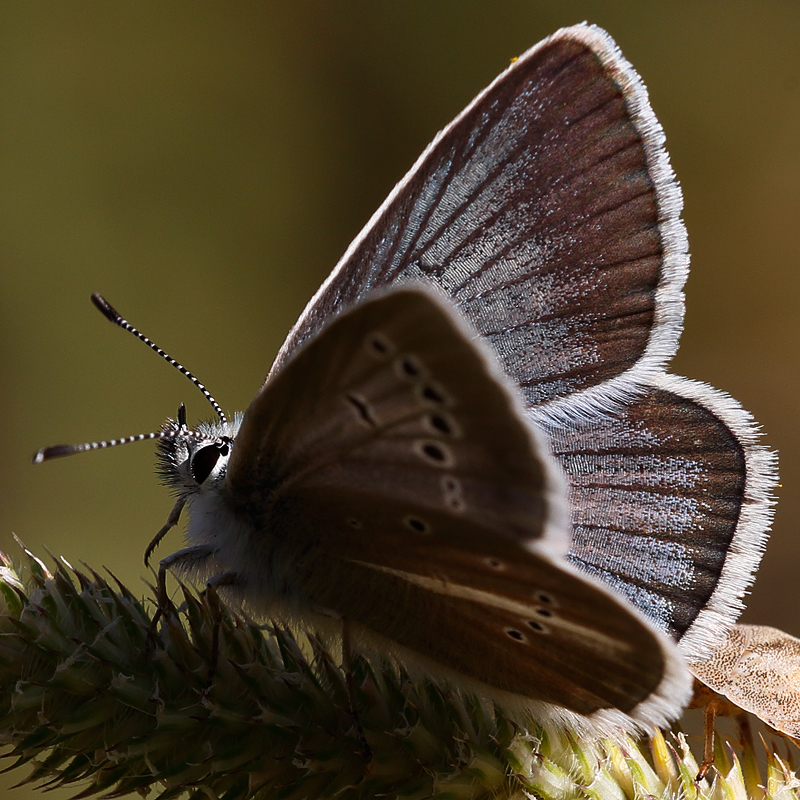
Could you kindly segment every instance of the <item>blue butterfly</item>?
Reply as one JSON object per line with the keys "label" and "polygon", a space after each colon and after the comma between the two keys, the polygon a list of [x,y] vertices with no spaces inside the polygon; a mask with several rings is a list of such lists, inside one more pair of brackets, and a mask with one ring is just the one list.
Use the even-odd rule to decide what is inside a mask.
{"label": "blue butterfly", "polygon": [[[581,25],[559,31],[521,56],[436,137],[360,233],[290,332],[261,390],[244,415],[230,420],[201,384],[219,419],[190,429],[183,409],[157,433],[133,438],[158,438],[160,470],[179,499],[168,521],[147,549],[148,556],[187,508],[189,546],[163,559],[160,568],[204,578],[255,613],[337,636],[346,622],[355,646],[531,713],[589,728],[662,726],[679,715],[692,690],[688,663],[703,661],[735,622],[765,546],[775,480],[774,455],[761,446],[751,417],[728,395],[664,371],[681,334],[688,253],[681,198],[644,85],[608,35],[597,27]],[[169,358],[96,295],[102,313]],[[37,461],[110,443],[40,450]]]}

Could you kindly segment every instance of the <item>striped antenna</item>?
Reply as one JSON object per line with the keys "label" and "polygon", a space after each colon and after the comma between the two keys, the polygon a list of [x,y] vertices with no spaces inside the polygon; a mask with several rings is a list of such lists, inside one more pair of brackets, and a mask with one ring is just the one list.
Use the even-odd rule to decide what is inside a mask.
{"label": "striped antenna", "polygon": [[[226,417],[219,404],[202,383],[187,369],[171,357],[146,336],[139,331],[126,320],[98,293],[93,293],[91,299],[94,304],[108,320],[137,337],[191,381],[201,392],[214,409],[222,424],[228,423]],[[155,435],[143,438],[157,438]]]}
{"label": "striped antenna", "polygon": [[193,437],[203,440],[203,435],[191,430],[187,427],[185,406],[182,402],[178,409],[176,422],[160,431],[130,436],[118,439],[106,440],[75,445],[59,445],[49,446],[41,449],[33,456],[33,463],[37,464],[56,458],[91,450],[97,450],[140,441],[167,438],[174,438],[179,435],[186,437]]}
{"label": "striped antenna", "polygon": [[110,447],[145,440],[159,439],[164,437],[164,432],[156,432],[152,433],[142,434],[121,438],[74,445],[59,445],[49,446],[41,449],[33,456],[33,463],[38,464],[52,459],[90,450],[104,449]]}

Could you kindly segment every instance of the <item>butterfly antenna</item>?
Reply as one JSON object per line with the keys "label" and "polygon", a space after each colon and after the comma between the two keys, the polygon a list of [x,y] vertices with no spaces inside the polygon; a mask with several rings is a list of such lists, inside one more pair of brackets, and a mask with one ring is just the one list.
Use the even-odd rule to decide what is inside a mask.
{"label": "butterfly antenna", "polygon": [[[132,334],[148,346],[191,381],[202,393],[217,414],[221,423],[227,423],[226,417],[220,405],[202,383],[187,369],[175,360],[121,316],[99,293],[92,293],[91,298],[92,302],[108,320]],[[157,438],[155,437],[143,437],[147,438]]]}
{"label": "butterfly antenna", "polygon": [[164,432],[155,432],[142,434],[116,439],[73,445],[59,445],[49,446],[41,449],[33,456],[33,463],[38,464],[52,459],[90,450],[98,450],[139,441],[163,438]]}
{"label": "butterfly antenna", "polygon": [[140,441],[159,439],[181,435],[186,436],[195,436],[201,439],[201,435],[187,427],[185,406],[182,402],[178,408],[177,421],[168,425],[161,431],[135,435],[121,438],[86,443],[75,445],[59,445],[49,446],[41,449],[33,456],[33,463],[37,464],[57,458],[91,450],[97,450]]}

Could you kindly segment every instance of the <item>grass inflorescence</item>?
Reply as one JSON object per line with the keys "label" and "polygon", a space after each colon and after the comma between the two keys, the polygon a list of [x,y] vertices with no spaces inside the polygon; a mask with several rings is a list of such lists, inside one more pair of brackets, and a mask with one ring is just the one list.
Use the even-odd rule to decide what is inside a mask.
{"label": "grass inflorescence", "polygon": [[378,668],[357,657],[352,666],[356,700],[368,748],[364,748],[351,714],[345,677],[338,663],[315,637],[299,637],[282,628],[259,626],[223,608],[212,597],[184,588],[181,606],[154,627],[155,600],[141,600],[116,580],[57,562],[52,572],[28,552],[22,569],[15,569],[4,556],[0,572],[0,733],[8,768],[39,787],[74,786],[76,797],[139,795],[162,799],[180,797],[228,800],[326,798],[514,798],[622,800],[646,797],[699,799],[800,798],[800,783],[788,765],[773,751],[759,764],[752,746],[719,740],[716,762],[707,779],[697,782],[698,765],[683,734],[655,735],[651,740],[583,741],[569,730],[533,725],[524,728],[484,700],[427,681],[413,680],[392,665]]}

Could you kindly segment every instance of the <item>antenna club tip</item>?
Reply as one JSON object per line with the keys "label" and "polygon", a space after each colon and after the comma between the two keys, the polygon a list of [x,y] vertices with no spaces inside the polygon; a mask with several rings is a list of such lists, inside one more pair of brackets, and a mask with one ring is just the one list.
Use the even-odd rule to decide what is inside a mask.
{"label": "antenna club tip", "polygon": [[95,306],[106,318],[115,323],[120,319],[120,315],[102,295],[96,292],[91,294],[91,301]]}
{"label": "antenna club tip", "polygon": [[91,448],[85,445],[54,445],[40,449],[33,457],[33,463],[37,464],[49,461],[55,458],[71,455]]}

